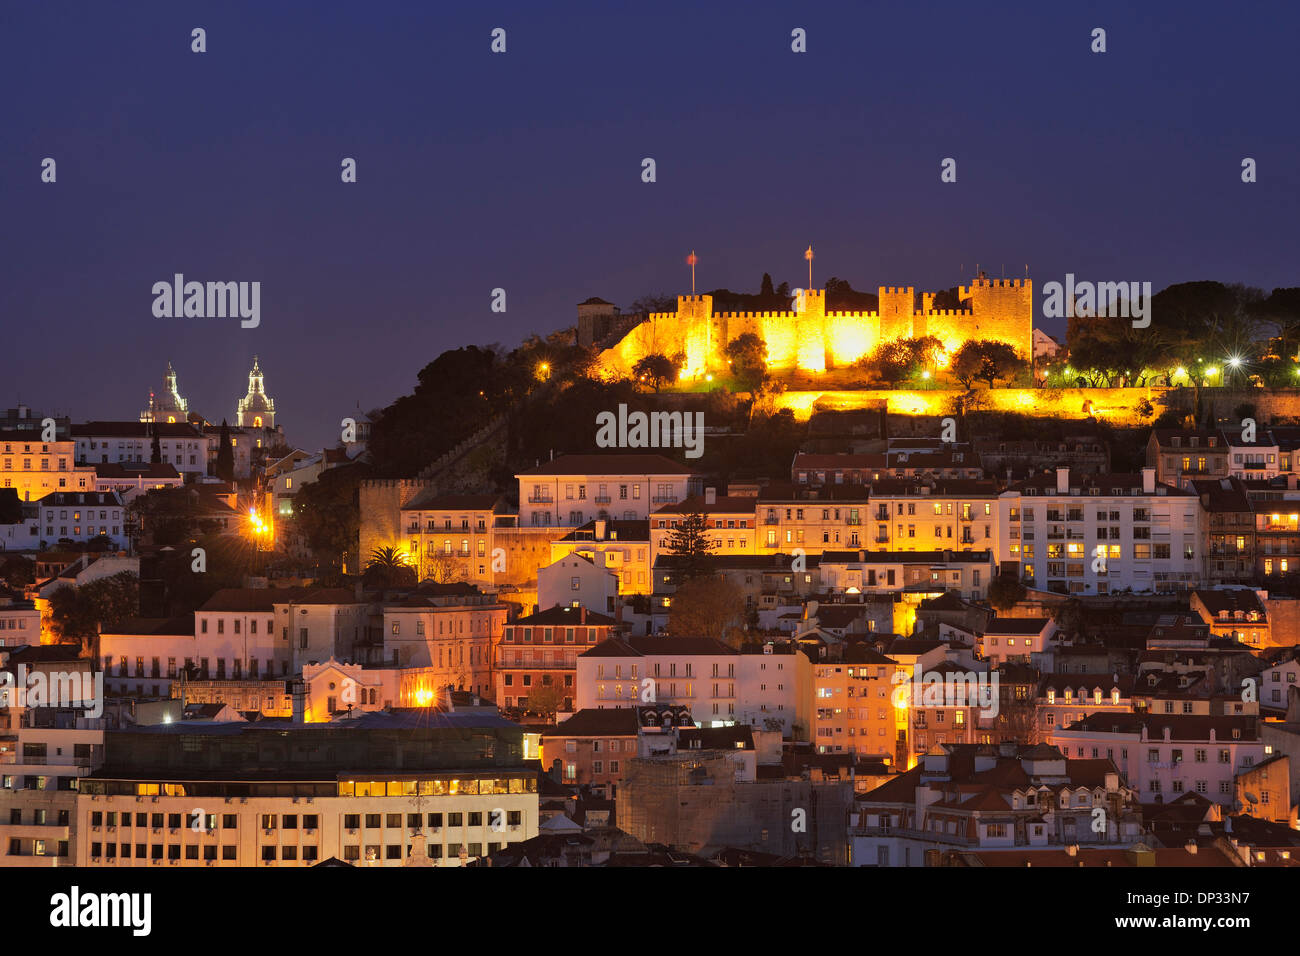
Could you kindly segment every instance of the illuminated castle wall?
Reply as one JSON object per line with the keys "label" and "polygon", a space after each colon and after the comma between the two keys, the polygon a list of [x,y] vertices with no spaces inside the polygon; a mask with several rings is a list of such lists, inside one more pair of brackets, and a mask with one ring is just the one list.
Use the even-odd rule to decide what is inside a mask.
{"label": "illuminated castle wall", "polygon": [[846,367],[870,353],[881,341],[930,335],[940,339],[950,354],[968,340],[988,339],[1008,342],[1025,358],[1032,358],[1033,297],[1031,280],[977,279],[969,286],[959,287],[959,297],[969,307],[961,310],[933,310],[934,294],[923,293],[921,310],[914,309],[915,291],[913,287],[880,287],[878,312],[826,312],[824,290],[805,290],[799,311],[714,313],[710,295],[679,296],[677,313],[653,313],[601,356],[603,366],[628,375],[635,363],[647,354],[686,354],[685,377],[726,370],[725,346],[744,333],[753,332],[765,341],[771,371],[818,371]]}

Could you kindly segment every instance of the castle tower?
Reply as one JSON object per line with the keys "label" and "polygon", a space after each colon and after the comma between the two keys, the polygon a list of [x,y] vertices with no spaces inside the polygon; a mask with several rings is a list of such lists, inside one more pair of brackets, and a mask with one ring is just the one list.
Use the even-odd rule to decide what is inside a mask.
{"label": "castle tower", "polygon": [[1003,341],[1011,344],[1024,359],[1033,360],[1033,328],[1034,308],[1032,279],[989,279],[981,276],[968,287],[959,287],[959,298],[964,301],[968,300],[974,325],[969,338]]}
{"label": "castle tower", "polygon": [[807,289],[795,304],[796,314],[794,323],[798,367],[807,371],[823,371],[827,368],[830,345],[826,329],[825,290]]}
{"label": "castle tower", "polygon": [[236,424],[241,427],[271,430],[275,429],[275,412],[274,401],[266,395],[264,390],[263,375],[255,355],[253,366],[249,373],[248,392],[237,402]]}
{"label": "castle tower", "polygon": [[187,417],[188,403],[178,392],[176,373],[169,360],[165,374],[162,392],[158,394],[150,393],[149,405],[140,415],[140,422],[153,422],[172,423],[185,422]]}
{"label": "castle tower", "polygon": [[883,342],[911,337],[913,333],[915,291],[914,287],[878,287],[879,341]]}

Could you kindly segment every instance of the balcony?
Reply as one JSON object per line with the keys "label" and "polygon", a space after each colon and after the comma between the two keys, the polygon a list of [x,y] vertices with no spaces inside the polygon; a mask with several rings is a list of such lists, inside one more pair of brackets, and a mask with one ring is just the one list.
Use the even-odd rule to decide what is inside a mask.
{"label": "balcony", "polygon": [[554,499],[550,496],[530,495],[526,501],[530,504],[544,504],[549,505],[554,503]]}
{"label": "balcony", "polygon": [[779,523],[779,519],[774,515],[767,515],[763,520],[763,524],[768,525],[775,525]]}
{"label": "balcony", "polygon": [[593,500],[599,504],[608,504],[612,502],[612,497],[606,494],[604,495],[596,495]]}
{"label": "balcony", "polygon": [[860,518],[848,517],[845,522],[847,525],[854,526],[858,526],[862,524],[862,519]]}
{"label": "balcony", "polygon": [[675,504],[679,501],[678,497],[674,495],[668,496],[655,496],[651,499],[653,504]]}
{"label": "balcony", "polygon": [[978,841],[961,835],[907,828],[878,827],[850,827],[850,835],[856,837],[873,837],[898,838],[946,844],[955,846],[968,847],[978,845]]}
{"label": "balcony", "polygon": [[572,670],[576,669],[576,663],[524,661],[503,661],[497,666],[502,670]]}

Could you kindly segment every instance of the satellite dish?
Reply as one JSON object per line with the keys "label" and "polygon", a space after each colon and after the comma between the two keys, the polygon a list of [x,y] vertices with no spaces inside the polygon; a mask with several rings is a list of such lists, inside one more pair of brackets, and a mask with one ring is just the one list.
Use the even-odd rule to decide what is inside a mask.
{"label": "satellite dish", "polygon": [[1258,799],[1251,791],[1246,791],[1244,795],[1248,801],[1252,804],[1260,803]]}

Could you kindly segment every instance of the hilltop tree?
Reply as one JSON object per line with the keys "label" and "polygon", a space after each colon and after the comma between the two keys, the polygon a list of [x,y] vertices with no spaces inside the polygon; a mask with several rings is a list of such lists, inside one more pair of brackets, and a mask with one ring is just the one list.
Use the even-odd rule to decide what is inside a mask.
{"label": "hilltop tree", "polygon": [[938,354],[942,349],[942,342],[933,335],[915,338],[897,339],[881,342],[870,355],[859,360],[856,364],[879,379],[893,386],[924,371],[927,367],[936,364]]}
{"label": "hilltop tree", "polygon": [[768,357],[766,343],[758,335],[747,331],[726,345],[725,354],[730,361],[732,374],[743,390],[760,393],[768,377],[767,366]]}
{"label": "hilltop tree", "polygon": [[633,375],[637,380],[649,383],[655,392],[659,392],[663,384],[675,381],[678,373],[678,365],[665,355],[658,353],[652,353],[638,360],[633,367]]}
{"label": "hilltop tree", "polygon": [[953,375],[968,389],[975,380],[986,381],[990,390],[998,380],[1009,380],[1026,367],[1025,361],[1020,358],[1012,346],[1004,342],[985,340],[965,342],[953,358],[951,369]]}

